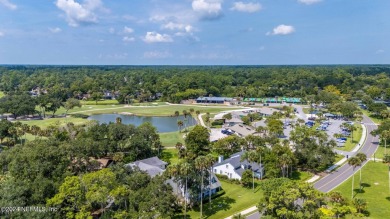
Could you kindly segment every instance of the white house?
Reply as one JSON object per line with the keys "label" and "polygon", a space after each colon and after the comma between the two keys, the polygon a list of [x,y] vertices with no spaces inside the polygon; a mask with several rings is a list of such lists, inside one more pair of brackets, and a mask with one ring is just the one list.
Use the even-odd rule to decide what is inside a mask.
{"label": "white house", "polygon": [[228,176],[228,178],[241,180],[243,172],[248,169],[252,171],[254,174],[256,178],[262,178],[264,174],[264,169],[263,165],[259,165],[258,163],[253,162],[249,162],[246,160],[241,161],[241,156],[242,156],[244,152],[243,151],[234,154],[229,158],[225,160],[223,160],[223,156],[220,156],[217,163],[213,165],[213,171],[215,174],[219,174]]}

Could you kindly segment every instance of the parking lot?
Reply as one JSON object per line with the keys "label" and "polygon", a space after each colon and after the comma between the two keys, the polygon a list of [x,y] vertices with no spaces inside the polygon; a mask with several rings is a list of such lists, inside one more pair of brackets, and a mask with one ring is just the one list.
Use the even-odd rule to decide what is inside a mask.
{"label": "parking lot", "polygon": [[[331,138],[336,141],[338,147],[343,147],[345,143],[344,139],[350,136],[343,136],[342,139],[337,139],[333,136],[337,133],[342,134],[343,132],[340,126],[347,121],[340,119],[334,119],[330,118],[322,122],[328,123],[325,125],[321,125],[319,121],[313,121],[313,126],[317,128],[317,130],[325,132],[328,136],[330,141]],[[283,129],[284,136],[281,136],[282,139],[289,139],[292,128],[291,123],[294,124],[298,118],[304,119],[306,123],[312,120],[308,120],[308,116],[303,113],[302,106],[296,105],[298,106],[294,106],[297,110],[295,114],[298,117],[294,119],[284,119],[281,121],[285,124]],[[223,128],[219,128],[217,129],[211,129],[210,141],[215,141],[222,138],[229,136],[221,132]],[[261,126],[266,126],[264,118],[263,120],[253,123],[252,126],[256,128],[256,127]]]}

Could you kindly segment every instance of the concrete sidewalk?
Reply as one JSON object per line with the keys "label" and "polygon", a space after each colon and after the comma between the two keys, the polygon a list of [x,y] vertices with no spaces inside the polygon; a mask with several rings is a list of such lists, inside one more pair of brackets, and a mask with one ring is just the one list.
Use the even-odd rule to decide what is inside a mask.
{"label": "concrete sidewalk", "polygon": [[242,216],[246,215],[255,211],[257,211],[257,207],[256,206],[252,206],[254,207],[251,207],[240,212],[226,218],[224,219],[230,219],[235,215],[241,214],[241,216]]}

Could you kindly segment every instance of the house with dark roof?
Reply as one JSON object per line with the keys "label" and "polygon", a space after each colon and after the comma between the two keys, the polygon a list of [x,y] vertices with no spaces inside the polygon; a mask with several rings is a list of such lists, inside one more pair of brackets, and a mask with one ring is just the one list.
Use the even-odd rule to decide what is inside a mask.
{"label": "house with dark roof", "polygon": [[241,156],[243,155],[244,151],[233,154],[229,159],[223,160],[223,156],[220,156],[217,163],[213,165],[213,171],[215,174],[219,174],[228,176],[229,179],[236,179],[241,180],[243,172],[248,169],[251,170],[256,178],[263,178],[264,173],[264,169],[263,165],[255,162],[250,162],[246,160],[241,161]]}
{"label": "house with dark roof", "polygon": [[[149,176],[154,177],[163,174],[166,168],[167,163],[161,160],[157,157],[148,158],[124,165],[127,167],[132,168],[138,168],[142,171],[145,171]],[[212,172],[211,177],[211,185],[206,185],[203,192],[203,197],[207,197],[210,193],[213,194],[221,190],[222,190],[221,184],[216,176]],[[186,198],[188,203],[190,200],[190,196],[185,190],[182,186],[180,186],[175,182],[174,177],[170,179],[166,180],[166,183],[170,185],[173,189],[173,193],[180,198]],[[200,193],[199,196],[200,199]]]}
{"label": "house with dark roof", "polygon": [[138,167],[141,171],[145,171],[146,173],[152,177],[155,177],[156,175],[160,175],[165,171],[167,164],[167,163],[161,160],[157,157],[153,157],[137,161],[124,165],[127,167],[132,167],[130,168]]}

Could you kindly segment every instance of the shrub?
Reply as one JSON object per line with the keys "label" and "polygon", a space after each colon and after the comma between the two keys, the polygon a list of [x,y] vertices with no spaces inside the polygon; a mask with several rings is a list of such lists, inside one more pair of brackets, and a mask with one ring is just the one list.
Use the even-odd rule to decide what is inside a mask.
{"label": "shrub", "polygon": [[223,120],[216,120],[211,123],[212,126],[216,126],[223,125]]}
{"label": "shrub", "polygon": [[71,117],[78,118],[86,119],[90,116],[84,114],[78,113],[74,114],[71,114]]}

